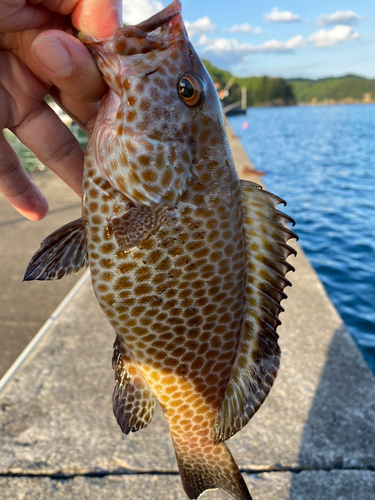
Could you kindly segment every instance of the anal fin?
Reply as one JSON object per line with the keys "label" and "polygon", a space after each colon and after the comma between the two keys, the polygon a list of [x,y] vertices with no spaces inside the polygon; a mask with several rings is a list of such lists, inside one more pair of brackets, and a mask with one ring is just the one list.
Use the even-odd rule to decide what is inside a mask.
{"label": "anal fin", "polygon": [[157,231],[163,222],[167,213],[167,207],[157,208],[145,206],[132,206],[123,215],[111,218],[111,225],[118,244],[124,250],[126,250],[139,245],[139,244]]}
{"label": "anal fin", "polygon": [[280,352],[276,330],[280,322],[278,315],[283,309],[280,304],[281,300],[286,297],[283,289],[291,283],[284,277],[287,272],[294,269],[286,260],[289,255],[295,254],[295,250],[287,244],[288,239],[298,237],[284,224],[293,220],[274,207],[283,200],[263,190],[257,185],[251,182],[241,181],[241,193],[243,206],[246,246],[246,297],[240,334],[235,358],[220,410],[216,418],[213,433],[213,441],[217,443],[226,440],[242,428],[261,406],[270,390],[276,377],[279,365]]}
{"label": "anal fin", "polygon": [[155,407],[155,400],[152,391],[148,385],[132,357],[117,335],[114,345],[114,351],[112,361],[112,365],[115,375],[115,384],[112,396],[113,406],[113,411],[119,425],[124,433],[135,432],[147,426],[152,419]]}
{"label": "anal fin", "polygon": [[86,235],[83,220],[80,218],[63,226],[51,234],[42,241],[40,249],[34,255],[30,261],[25,272],[24,281],[41,280],[53,280],[60,279],[67,275],[78,271],[82,268],[88,266],[88,256]]}

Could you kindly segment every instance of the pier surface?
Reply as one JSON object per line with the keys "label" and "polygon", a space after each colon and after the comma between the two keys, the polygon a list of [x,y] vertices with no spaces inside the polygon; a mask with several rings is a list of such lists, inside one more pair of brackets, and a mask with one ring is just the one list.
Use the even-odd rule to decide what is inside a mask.
{"label": "pier surface", "polygon": [[[42,332],[44,336],[0,394],[0,500],[31,498],[35,500],[90,499],[185,500],[167,426],[159,409],[147,429],[126,436],[122,434],[112,413],[111,396],[113,381],[111,362],[114,334],[94,298],[88,273],[85,273],[68,301]],[[289,259],[297,271],[287,276],[293,283],[281,317],[283,325],[279,328],[282,362],[276,383],[265,403],[245,428],[227,442],[241,470],[255,500],[374,500],[375,493],[375,379],[302,251],[298,247],[298,257]],[[252,166],[238,140],[229,129],[231,147],[240,176],[259,183],[259,177],[242,168]],[[218,490],[205,493],[203,499],[222,500],[228,497]]]}
{"label": "pier surface", "polygon": [[66,184],[50,171],[46,169],[42,172],[37,171],[32,174],[33,181],[45,195],[49,203],[49,212],[44,220],[36,222],[31,222],[17,212],[0,193],[0,254],[1,258],[0,275],[0,379],[30,342],[41,327],[74,285],[82,273],[70,276],[66,279],[47,283],[34,282],[22,283],[23,276],[28,262],[46,236],[61,226],[80,217],[81,207],[81,200]]}

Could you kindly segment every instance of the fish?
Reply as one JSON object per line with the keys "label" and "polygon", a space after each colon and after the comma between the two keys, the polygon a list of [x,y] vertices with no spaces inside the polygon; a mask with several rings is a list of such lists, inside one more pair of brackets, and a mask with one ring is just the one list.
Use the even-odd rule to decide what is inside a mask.
{"label": "fish", "polygon": [[184,490],[190,499],[196,499],[206,490],[219,488],[237,500],[248,500],[252,497],[225,441],[243,428],[263,403],[274,382],[281,361],[277,330],[285,287],[291,284],[285,275],[294,268],[286,259],[296,251],[286,243],[297,235],[287,226],[294,220],[276,208],[283,200],[255,183],[239,180],[232,156],[221,107],[214,84],[189,40],[181,14],[181,3],[176,0],[158,14],[136,25],[119,27],[111,38],[97,39],[81,33],[79,38],[91,52],[110,90],[101,101],[95,124],[86,146],[82,195],[82,217],[60,228],[45,239],[25,270],[25,281],[59,279],[89,265],[94,291],[98,302],[116,333],[112,363],[114,373],[113,410],[118,423],[125,434],[145,428],[152,420],[157,400],[168,423]]}

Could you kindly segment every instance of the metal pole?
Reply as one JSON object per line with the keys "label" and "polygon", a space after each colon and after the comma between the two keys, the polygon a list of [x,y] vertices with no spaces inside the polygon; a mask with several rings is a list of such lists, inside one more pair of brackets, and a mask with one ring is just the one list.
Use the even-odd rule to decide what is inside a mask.
{"label": "metal pole", "polygon": [[247,108],[247,91],[246,87],[242,87],[241,90],[241,109],[245,111]]}

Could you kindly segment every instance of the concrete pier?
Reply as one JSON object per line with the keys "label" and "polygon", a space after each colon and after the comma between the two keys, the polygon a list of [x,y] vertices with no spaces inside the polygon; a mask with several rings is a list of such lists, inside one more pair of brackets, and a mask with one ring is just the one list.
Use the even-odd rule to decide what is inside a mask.
{"label": "concrete pier", "polygon": [[27,264],[33,254],[39,247],[42,239],[59,227],[71,221],[80,217],[81,207],[81,202],[78,196],[61,180],[46,168],[43,172],[37,171],[32,174],[33,181],[48,199],[50,211],[44,220],[36,222],[30,222],[18,213],[0,193],[0,254],[1,258],[0,275],[0,379],[33,338],[37,332],[78,280],[81,275],[71,275],[65,280],[56,281],[47,283],[33,282],[26,286],[22,281]]}
{"label": "concrete pier", "polygon": [[[0,394],[0,500],[29,498],[41,500],[86,499],[182,500],[187,498],[181,486],[171,441],[166,424],[160,410],[147,428],[125,438],[112,415],[111,394],[113,383],[111,360],[114,334],[99,308],[92,291],[89,275],[85,274],[79,283],[74,296],[47,326],[43,337],[28,358]],[[375,379],[302,251],[298,247],[298,256],[290,261],[298,271],[288,276],[294,286],[286,291],[290,297],[283,305],[287,311],[281,315],[282,325],[279,329],[282,363],[275,385],[265,403],[245,428],[230,440],[228,444],[248,484],[254,500],[373,500],[375,496]],[[247,168],[251,164],[234,133],[228,130],[237,169],[242,177],[245,160]],[[214,500],[229,498],[221,491],[209,491],[202,498]],[[246,172],[247,179],[260,182],[256,175]]]}

